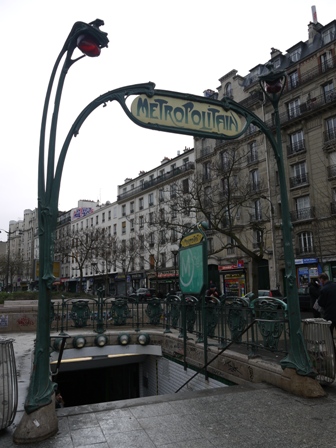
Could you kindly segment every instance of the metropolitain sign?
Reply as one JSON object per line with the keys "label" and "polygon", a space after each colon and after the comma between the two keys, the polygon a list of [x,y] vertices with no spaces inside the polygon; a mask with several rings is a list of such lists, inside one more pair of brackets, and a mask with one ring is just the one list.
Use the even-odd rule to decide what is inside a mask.
{"label": "metropolitain sign", "polygon": [[219,135],[232,137],[240,133],[243,128],[240,117],[234,112],[230,110],[225,110],[224,107],[210,103],[179,98],[161,95],[154,95],[150,97],[144,94],[135,97],[131,105],[131,113],[135,119],[149,127],[164,130],[169,127],[175,129],[210,133]]}

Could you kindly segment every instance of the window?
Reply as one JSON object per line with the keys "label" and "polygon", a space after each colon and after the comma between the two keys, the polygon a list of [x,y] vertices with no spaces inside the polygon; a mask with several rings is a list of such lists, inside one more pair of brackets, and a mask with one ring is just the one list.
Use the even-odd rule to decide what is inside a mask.
{"label": "window", "polygon": [[149,225],[153,225],[154,223],[154,212],[150,212],[149,215],[149,220],[148,218],[149,224]]}
{"label": "window", "polygon": [[154,254],[150,254],[149,260],[150,268],[150,269],[154,269],[155,267],[155,258]]}
{"label": "window", "polygon": [[225,151],[224,151],[220,153],[220,159],[221,167],[223,171],[229,171],[231,166],[231,162],[228,153]]}
{"label": "window", "polygon": [[326,103],[327,102],[334,101],[332,100],[336,99],[336,93],[334,89],[333,82],[334,81],[331,81],[323,86],[323,92]]}
{"label": "window", "polygon": [[154,232],[151,232],[149,235],[149,243],[151,247],[153,247],[155,243],[155,237]]}
{"label": "window", "polygon": [[[86,228],[88,228],[88,219],[86,219]],[[64,232],[63,235],[64,237]]]}
{"label": "window", "polygon": [[131,202],[130,203],[130,213],[134,213],[134,201],[133,201]]}
{"label": "window", "polygon": [[290,73],[288,77],[289,79],[289,89],[292,89],[297,87],[299,83],[298,74],[298,73],[299,72],[295,71],[291,73]]}
{"label": "window", "polygon": [[124,205],[126,204],[122,205],[122,216],[126,216],[126,205]]}
{"label": "window", "polygon": [[204,207],[211,207],[212,202],[211,200],[212,192],[212,188],[210,186],[206,186],[204,190]]}
{"label": "window", "polygon": [[117,224],[114,224],[113,227],[113,234],[116,235],[117,235]]}
{"label": "window", "polygon": [[102,222],[105,222],[105,212],[103,212],[102,215]]}
{"label": "window", "polygon": [[296,117],[300,115],[300,101],[298,98],[292,101],[287,104],[288,115],[289,119],[295,118]]}
{"label": "window", "polygon": [[336,116],[335,116],[326,120],[327,134],[327,139],[328,141],[336,139]]}
{"label": "window", "polygon": [[145,264],[144,257],[142,256],[140,256],[139,261],[139,268],[140,270],[144,270],[144,262]]}
{"label": "window", "polygon": [[171,241],[172,243],[176,242],[178,238],[177,229],[175,228],[174,227],[171,231]]}
{"label": "window", "polygon": [[96,218],[96,225],[100,224],[99,223],[99,215],[97,215]]}
{"label": "window", "polygon": [[172,172],[174,172],[174,171],[176,168],[176,163],[173,164],[172,163],[170,167]]}
{"label": "window", "polygon": [[257,168],[256,170],[252,170],[250,173],[251,190],[253,191],[257,191],[259,188],[259,174]]}
{"label": "window", "polygon": [[207,245],[208,253],[211,254],[214,252],[214,245],[213,238],[209,237],[207,239]]}
{"label": "window", "polygon": [[228,236],[227,239],[227,253],[228,255],[236,253],[235,252],[235,243],[232,237]]}
{"label": "window", "polygon": [[134,219],[130,219],[130,230],[133,231],[134,231]]}
{"label": "window", "polygon": [[328,69],[333,67],[333,64],[332,53],[329,51],[321,55],[320,59],[321,63],[321,68],[323,73],[324,72],[328,70]]}
{"label": "window", "polygon": [[144,216],[140,216],[139,219],[139,225],[140,229],[144,227]]}
{"label": "window", "polygon": [[292,176],[290,180],[290,187],[294,187],[300,185],[304,183],[307,183],[308,179],[307,171],[306,170],[306,162],[301,162],[291,166],[291,170]]}
{"label": "window", "polygon": [[160,209],[159,212],[160,221],[163,222],[165,221],[165,211],[164,209]]}
{"label": "window", "polygon": [[139,198],[139,210],[142,210],[144,207],[144,200],[143,198]]}
{"label": "window", "polygon": [[254,141],[249,144],[249,145],[248,163],[254,162],[258,160],[258,154],[257,145],[256,141]]}
{"label": "window", "polygon": [[187,179],[183,179],[182,184],[182,190],[183,194],[185,194],[189,193],[189,180]]}
{"label": "window", "polygon": [[177,216],[177,207],[176,205],[172,205],[171,210],[171,215],[172,219],[176,218]]}
{"label": "window", "polygon": [[177,185],[175,184],[171,184],[170,187],[170,198],[175,198],[177,193]]}
{"label": "window", "polygon": [[159,191],[159,200],[160,202],[164,201],[164,191],[165,190],[161,189]]}
{"label": "window", "polygon": [[166,235],[165,230],[161,230],[160,233],[160,244],[165,244],[166,242]]}
{"label": "window", "polygon": [[224,90],[224,94],[226,97],[233,98],[232,89],[232,85],[229,81],[225,86]]}
{"label": "window", "polygon": [[188,164],[189,162],[189,157],[187,157],[183,159],[182,162],[185,168]]}
{"label": "window", "polygon": [[81,230],[83,230],[83,223],[84,225],[83,221],[81,221],[80,226]]}
{"label": "window", "polygon": [[203,180],[210,180],[211,174],[211,163],[209,162],[207,162],[203,164]]}
{"label": "window", "polygon": [[262,231],[260,230],[255,229],[254,231],[253,229],[253,248],[260,248],[260,247],[262,243]]}
{"label": "window", "polygon": [[93,217],[91,217],[90,222],[90,226],[93,227]]}
{"label": "window", "polygon": [[333,29],[329,29],[325,31],[322,34],[323,43],[324,45],[330,42],[334,39],[334,34]]}
{"label": "window", "polygon": [[148,196],[148,205],[150,206],[154,205],[154,193],[150,193]]}
{"label": "window", "polygon": [[144,235],[139,235],[139,239],[140,249],[144,249]]}
{"label": "window", "polygon": [[299,250],[301,254],[305,253],[309,253],[313,252],[313,236],[312,232],[302,232],[298,234]]}
{"label": "window", "polygon": [[304,144],[303,131],[301,130],[289,135],[290,136],[290,143],[291,153],[293,153],[301,151],[304,149]]}
{"label": "window", "polygon": [[306,219],[311,218],[310,199],[308,195],[296,199],[296,211],[297,219]]}
{"label": "window", "polygon": [[122,234],[126,234],[126,221],[123,221],[122,224]]}
{"label": "window", "polygon": [[290,55],[291,60],[292,62],[296,62],[300,59],[301,53],[301,49],[297,49],[293,51]]}
{"label": "window", "polygon": [[165,268],[166,266],[166,253],[164,252],[163,251],[160,255],[160,264],[162,268]]}
{"label": "window", "polygon": [[260,199],[259,199],[254,202],[254,220],[256,221],[260,221],[262,218],[261,207],[261,203]]}
{"label": "window", "polygon": [[111,220],[111,210],[109,210],[108,213],[108,220]]}

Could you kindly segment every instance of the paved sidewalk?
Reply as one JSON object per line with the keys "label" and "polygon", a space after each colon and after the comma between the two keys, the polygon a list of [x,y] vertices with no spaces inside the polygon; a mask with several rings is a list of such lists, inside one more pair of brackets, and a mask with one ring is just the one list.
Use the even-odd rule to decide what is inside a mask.
{"label": "paved sidewalk", "polygon": [[[150,448],[206,448],[210,447],[231,448],[249,448],[253,447],[266,448],[329,448],[336,447],[336,395],[333,387],[330,394],[327,398],[307,399],[296,397],[273,387],[262,385],[255,387],[236,386],[211,390],[121,401],[102,404],[61,409],[57,411],[59,419],[59,431],[57,435],[45,441],[32,445],[19,445],[24,447],[33,446],[37,448],[70,448],[74,447],[99,448],[129,448],[133,447]],[[13,425],[0,435],[0,448],[11,448],[15,446],[12,440]],[[17,417],[19,422],[21,411]]]}
{"label": "paved sidewalk", "polygon": [[[27,444],[19,446],[41,448],[129,448],[133,447],[146,448],[206,448],[210,447],[231,448],[283,448],[336,448],[336,384],[326,388],[327,397],[312,399],[297,397],[274,387],[262,384],[252,384],[247,386],[233,386],[195,392],[181,392],[177,394],[159,396],[68,408],[56,410],[59,420],[59,430],[57,435],[43,442],[31,445]],[[23,404],[29,379],[24,372],[29,372],[32,341],[26,334],[10,335],[1,335],[15,338],[14,349],[16,354],[19,386],[19,398],[18,411],[14,423],[8,428],[0,433],[0,448],[12,448],[16,446],[13,442],[13,432],[23,413]]]}

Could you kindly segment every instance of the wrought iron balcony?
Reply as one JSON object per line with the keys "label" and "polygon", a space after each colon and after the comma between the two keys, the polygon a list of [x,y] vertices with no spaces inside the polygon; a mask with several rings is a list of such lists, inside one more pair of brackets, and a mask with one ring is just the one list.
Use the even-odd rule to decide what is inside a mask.
{"label": "wrought iron balcony", "polygon": [[289,156],[298,154],[306,151],[305,143],[304,139],[302,139],[290,145],[287,145],[287,155]]}
{"label": "wrought iron balcony", "polygon": [[309,181],[308,173],[302,173],[302,174],[292,177],[289,180],[290,184],[290,188],[294,188],[299,186],[306,185],[310,182]]}
{"label": "wrought iron balcony", "polygon": [[133,196],[137,196],[141,192],[147,190],[160,184],[164,183],[173,178],[182,174],[186,173],[191,170],[194,170],[195,166],[194,162],[188,162],[168,172],[161,175],[157,176],[157,178],[146,181],[140,186],[128,191],[122,193],[117,196],[117,201],[121,201],[128,198]]}
{"label": "wrought iron balcony", "polygon": [[307,207],[309,208],[304,208],[299,210],[291,211],[290,213],[291,221],[293,222],[306,220],[310,220],[314,218],[315,216],[315,208],[313,207]]}

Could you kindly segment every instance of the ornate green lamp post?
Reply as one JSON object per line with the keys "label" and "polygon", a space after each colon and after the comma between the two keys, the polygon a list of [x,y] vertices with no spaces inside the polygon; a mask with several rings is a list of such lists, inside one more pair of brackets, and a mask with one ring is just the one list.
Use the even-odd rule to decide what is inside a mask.
{"label": "ornate green lamp post", "polygon": [[274,112],[274,121],[276,132],[276,140],[272,139],[270,141],[272,145],[277,164],[279,178],[280,180],[280,191],[282,215],[282,227],[285,267],[285,277],[287,296],[289,326],[290,330],[290,349],[288,355],[281,362],[282,367],[294,368],[300,374],[313,376],[314,374],[310,359],[306,349],[301,328],[301,318],[296,280],[296,275],[292,235],[292,224],[290,218],[290,214],[286,183],[282,146],[281,127],[279,113],[279,101],[285,87],[286,81],[285,72],[281,72],[273,71],[273,65],[271,63],[266,67],[270,70],[267,74],[259,77],[259,84],[264,93],[273,106]]}
{"label": "ornate green lamp post", "polygon": [[[19,443],[32,442],[45,439],[57,432],[57,421],[52,399],[54,391],[54,385],[51,380],[49,363],[50,327],[49,317],[51,298],[51,287],[54,280],[52,268],[54,251],[54,235],[57,223],[58,205],[61,177],[64,161],[61,156],[55,172],[55,152],[57,125],[61,96],[66,75],[71,66],[77,61],[85,56],[98,57],[102,48],[107,47],[108,41],[107,35],[98,28],[105,23],[99,19],[90,23],[76,22],[65,42],[53,68],[46,94],[42,118],[40,137],[38,171],[38,210],[39,232],[39,304],[38,309],[36,343],[33,368],[28,393],[25,404],[25,413],[14,435],[14,442]],[[57,70],[64,56],[65,60],[61,71],[56,90],[54,106],[50,129],[47,170],[45,180],[45,143],[47,118],[51,94]],[[76,47],[80,49],[83,55],[75,59],[71,58]],[[42,413],[38,412],[44,408]]]}

